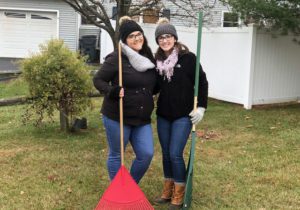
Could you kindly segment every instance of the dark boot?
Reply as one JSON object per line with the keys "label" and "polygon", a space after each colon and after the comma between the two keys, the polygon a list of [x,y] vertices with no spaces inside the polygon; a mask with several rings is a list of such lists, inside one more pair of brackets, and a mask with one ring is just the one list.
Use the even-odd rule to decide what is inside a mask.
{"label": "dark boot", "polygon": [[183,204],[184,195],[185,191],[185,185],[183,185],[175,184],[173,195],[171,201],[169,208],[169,210],[180,210],[182,208]]}
{"label": "dark boot", "polygon": [[173,193],[174,185],[174,181],[169,179],[166,179],[164,182],[163,191],[160,197],[156,199],[155,200],[154,202],[158,204],[164,204],[171,201],[171,198]]}

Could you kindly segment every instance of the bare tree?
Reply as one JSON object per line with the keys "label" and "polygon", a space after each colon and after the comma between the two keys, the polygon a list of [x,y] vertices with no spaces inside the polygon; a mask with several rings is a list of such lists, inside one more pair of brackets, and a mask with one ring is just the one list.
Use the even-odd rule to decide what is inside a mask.
{"label": "bare tree", "polygon": [[[149,10],[158,11],[153,15],[162,16],[162,9],[166,8],[166,4],[172,4],[176,8],[174,12],[169,15],[184,18],[188,18],[194,20],[195,23],[197,19],[197,14],[200,10],[204,12],[204,17],[208,17],[210,9],[214,7],[216,0],[203,0],[199,1],[193,0],[182,0],[184,1],[175,0],[168,1],[158,0],[117,0],[62,0],[67,3],[85,18],[90,22],[102,29],[108,32],[113,42],[115,48],[117,47],[119,32],[119,26],[118,22],[119,18],[125,15],[131,16],[138,16]],[[111,2],[115,2],[117,9],[117,14],[108,15],[108,14],[104,5]],[[115,19],[117,20],[116,23],[115,30],[110,20],[113,15],[116,15]]]}

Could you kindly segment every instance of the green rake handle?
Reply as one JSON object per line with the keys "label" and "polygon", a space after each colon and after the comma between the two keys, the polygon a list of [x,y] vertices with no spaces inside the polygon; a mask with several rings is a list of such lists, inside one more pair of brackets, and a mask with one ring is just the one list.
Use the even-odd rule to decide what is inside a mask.
{"label": "green rake handle", "polygon": [[[193,167],[195,148],[196,131],[196,127],[197,126],[193,125],[192,130],[192,140],[189,159],[187,171],[186,187],[185,191],[183,207],[182,208],[183,210],[188,209],[190,208],[192,199],[192,195],[193,187],[192,189],[193,181]],[[201,12],[199,13],[198,24],[198,38],[197,49],[196,70],[195,75],[194,96],[194,106],[193,108],[195,112],[197,108],[198,94],[199,79],[200,63],[200,51],[201,47],[202,29],[202,25],[203,13]]]}

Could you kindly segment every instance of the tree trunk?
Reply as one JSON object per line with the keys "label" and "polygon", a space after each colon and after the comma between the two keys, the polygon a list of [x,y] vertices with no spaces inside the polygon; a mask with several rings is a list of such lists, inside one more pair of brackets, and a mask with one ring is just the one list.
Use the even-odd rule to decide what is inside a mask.
{"label": "tree trunk", "polygon": [[69,123],[68,114],[66,110],[66,108],[60,108],[60,127],[62,131],[69,131]]}

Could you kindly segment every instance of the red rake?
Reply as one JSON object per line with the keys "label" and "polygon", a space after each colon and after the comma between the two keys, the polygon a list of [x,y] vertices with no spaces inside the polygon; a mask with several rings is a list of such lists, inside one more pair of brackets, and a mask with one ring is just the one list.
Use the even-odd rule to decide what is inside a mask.
{"label": "red rake", "polygon": [[96,210],[126,210],[152,210],[154,209],[138,186],[132,178],[125,167],[121,165],[121,167],[113,180],[110,185],[105,192],[102,197],[96,208]]}
{"label": "red rake", "polygon": [[[124,152],[123,129],[123,99],[124,98],[120,97],[120,137],[121,159],[121,166],[119,170],[109,186],[104,193],[97,206],[94,210],[154,210],[154,209],[149,202],[142,191],[141,191],[139,187],[133,179],[124,165]],[[119,56],[119,86],[122,87],[122,69],[121,50],[121,46],[119,42],[118,58]]]}

